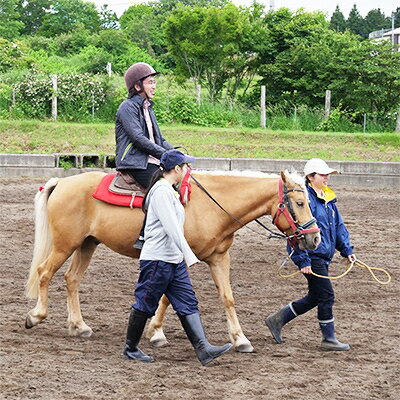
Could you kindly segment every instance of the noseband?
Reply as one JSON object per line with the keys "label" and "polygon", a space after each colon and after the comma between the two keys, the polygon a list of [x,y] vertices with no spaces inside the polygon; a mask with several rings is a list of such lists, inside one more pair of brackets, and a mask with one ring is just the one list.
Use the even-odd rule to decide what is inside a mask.
{"label": "noseband", "polygon": [[284,232],[278,224],[278,221],[281,214],[283,214],[288,222],[293,231],[293,235],[287,236],[289,242],[292,247],[296,246],[298,240],[303,239],[305,234],[312,233],[316,233],[320,232],[320,228],[315,228],[309,229],[312,225],[316,224],[316,220],[317,219],[313,218],[303,224],[299,224],[295,213],[293,209],[292,204],[290,198],[288,194],[291,192],[304,192],[304,190],[296,188],[292,189],[287,189],[286,185],[284,185],[282,179],[279,180],[278,193],[279,203],[277,211],[273,218],[273,222],[278,229],[282,232]]}

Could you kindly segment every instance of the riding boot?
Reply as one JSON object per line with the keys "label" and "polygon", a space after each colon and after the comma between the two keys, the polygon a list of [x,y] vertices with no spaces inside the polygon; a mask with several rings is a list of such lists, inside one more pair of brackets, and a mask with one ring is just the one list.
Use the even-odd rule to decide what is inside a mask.
{"label": "riding boot", "polygon": [[281,336],[281,331],[283,326],[290,321],[294,319],[297,315],[294,310],[291,303],[284,307],[279,311],[271,316],[267,317],[265,322],[271,333],[276,342],[279,344],[283,343],[284,341]]}
{"label": "riding boot", "polygon": [[147,216],[148,215],[145,215],[142,227],[138,238],[135,242],[133,246],[136,250],[137,249],[141,250],[143,247],[145,241],[144,240],[144,233]]}
{"label": "riding boot", "polygon": [[128,359],[133,360],[145,362],[153,362],[154,360],[153,356],[148,356],[137,347],[139,343],[145,327],[147,320],[150,316],[146,313],[139,311],[135,309],[132,309],[129,320],[127,332],[126,341],[123,353],[124,357]]}
{"label": "riding boot", "polygon": [[323,338],[321,345],[322,350],[327,351],[348,351],[351,347],[347,344],[342,343],[337,340],[334,329],[334,321],[328,322],[319,322],[320,327],[322,332]]}
{"label": "riding boot", "polygon": [[205,335],[203,326],[200,317],[200,313],[195,313],[190,315],[180,316],[179,317],[182,325],[187,335],[187,336],[194,348],[197,356],[202,365],[205,366],[213,360],[226,352],[231,349],[232,345],[229,343],[222,346],[214,346],[209,343]]}

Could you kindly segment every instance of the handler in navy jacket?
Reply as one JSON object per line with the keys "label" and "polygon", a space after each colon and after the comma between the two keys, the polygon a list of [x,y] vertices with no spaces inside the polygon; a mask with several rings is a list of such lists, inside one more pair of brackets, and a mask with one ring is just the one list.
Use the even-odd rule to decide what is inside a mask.
{"label": "handler in navy jacket", "polygon": [[[308,280],[308,294],[304,297],[287,305],[275,314],[268,317],[265,322],[277,343],[283,343],[281,336],[282,327],[299,315],[303,314],[317,306],[318,310],[318,319],[323,337],[321,345],[322,350],[331,351],[347,351],[351,347],[338,341],[335,334],[333,313],[334,291],[330,280],[313,276],[311,272],[324,276],[328,276],[328,269],[336,249],[351,262],[356,260],[350,241],[349,234],[345,226],[336,204],[337,200],[334,192],[327,187],[330,175],[338,172],[331,168],[321,159],[313,158],[306,163],[304,170],[309,197],[310,207],[313,214],[321,231],[321,243],[315,251],[308,251],[296,249],[291,258]],[[288,245],[288,252],[291,253],[292,249]]]}
{"label": "handler in navy jacket", "polygon": [[[157,124],[156,118],[153,111],[151,99],[154,97],[156,85],[155,77],[158,73],[148,64],[140,62],[133,65],[127,70],[124,76],[127,89],[129,93],[128,99],[122,102],[117,112],[116,117],[115,133],[116,137],[116,169],[119,171],[124,170],[136,180],[141,185],[147,189],[154,173],[158,170],[160,163],[160,159],[165,151],[174,148],[163,137]],[[143,245],[143,229],[142,227],[141,235],[134,245],[135,248],[141,249]]]}

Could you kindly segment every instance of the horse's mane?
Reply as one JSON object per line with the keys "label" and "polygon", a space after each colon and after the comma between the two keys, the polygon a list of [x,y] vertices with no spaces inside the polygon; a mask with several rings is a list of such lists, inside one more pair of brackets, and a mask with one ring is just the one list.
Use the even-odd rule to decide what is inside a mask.
{"label": "horse's mane", "polygon": [[[198,170],[194,170],[195,173],[201,175],[225,176],[238,176],[254,178],[277,178],[280,176],[277,174],[260,172],[260,171],[245,170],[241,171],[236,170],[232,171],[214,171]],[[305,181],[303,177],[296,171],[292,170],[289,174],[292,180],[303,188],[305,188]]]}

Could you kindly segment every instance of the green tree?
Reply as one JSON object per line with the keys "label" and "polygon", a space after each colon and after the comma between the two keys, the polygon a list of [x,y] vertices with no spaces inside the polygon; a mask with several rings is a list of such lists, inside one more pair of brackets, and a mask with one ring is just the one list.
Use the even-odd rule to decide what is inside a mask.
{"label": "green tree", "polygon": [[346,48],[337,56],[335,64],[332,68],[333,72],[336,76],[332,81],[330,87],[337,98],[342,100],[343,104],[351,109],[361,112],[374,113],[381,112],[379,113],[397,112],[399,105],[400,81],[400,52],[393,52],[391,43],[387,41],[378,42],[368,41],[363,41],[361,44]]}
{"label": "green tree", "polygon": [[18,3],[18,0],[0,0],[0,38],[11,40],[19,36],[22,29],[23,29],[24,25],[20,20],[20,14],[17,7]]}
{"label": "green tree", "polygon": [[17,5],[17,9],[20,15],[21,21],[24,25],[24,27],[21,32],[21,33],[25,35],[30,35],[35,34],[42,25],[43,24],[43,20],[47,13],[49,12],[51,4],[51,0],[18,0]]}
{"label": "green tree", "polygon": [[339,5],[337,5],[335,10],[330,20],[330,28],[338,32],[344,32],[346,29],[346,21],[343,14],[340,10]]}
{"label": "green tree", "polygon": [[[400,7],[397,7],[395,12],[394,13],[394,18],[395,16],[394,21],[395,27],[400,27]],[[391,19],[391,16],[390,17]]]}
{"label": "green tree", "polygon": [[125,31],[128,38],[134,42],[138,46],[149,52],[152,56],[164,54],[166,45],[165,40],[161,26],[165,19],[163,15],[156,15],[153,8],[149,5],[145,4],[139,4],[130,7],[121,17],[120,20],[121,29]]}
{"label": "green tree", "polygon": [[28,49],[24,43],[20,41],[12,42],[0,37],[0,72],[6,72],[12,69],[24,68],[29,66],[30,60],[27,55]]}
{"label": "green tree", "polygon": [[169,15],[178,5],[181,5],[191,7],[196,7],[207,8],[211,7],[222,8],[228,4],[230,0],[161,0],[157,1],[154,1],[148,4],[154,9],[156,14],[165,14]]}
{"label": "green tree", "polygon": [[365,18],[365,22],[366,28],[368,33],[382,29],[390,28],[391,26],[391,20],[384,15],[379,8],[377,9],[370,10]]}
{"label": "green tree", "polygon": [[218,97],[225,84],[230,78],[229,70],[236,69],[243,69],[240,51],[240,45],[243,41],[243,37],[246,29],[249,25],[249,19],[246,12],[229,3],[227,6],[221,9],[213,7],[207,8],[178,6],[167,19],[164,25],[168,48],[176,63],[178,75],[191,78],[195,84],[204,83],[207,88],[212,102]]}
{"label": "green tree", "polygon": [[269,45],[265,47],[265,51],[260,54],[261,64],[269,64],[273,63],[276,57],[284,51],[291,47],[295,38],[302,39],[306,39],[326,30],[329,28],[329,23],[322,12],[307,13],[301,9],[294,13],[288,9],[283,8],[276,11],[270,11],[265,15],[264,22],[267,29],[265,40]]}
{"label": "green tree", "polygon": [[81,0],[52,0],[51,8],[50,12],[45,15],[42,26],[38,29],[38,33],[47,37],[53,37],[60,34],[73,31],[82,24],[89,32],[97,32],[100,30],[101,22],[100,17],[95,7],[94,3],[88,3]]}
{"label": "green tree", "polygon": [[368,34],[366,24],[364,19],[360,14],[357,8],[356,4],[354,4],[349,14],[349,16],[347,20],[347,27],[351,33],[358,35],[363,39],[367,38]]}
{"label": "green tree", "polygon": [[62,56],[70,56],[68,55],[79,53],[82,49],[90,44],[92,39],[92,33],[81,23],[77,23],[74,30],[64,33],[58,35],[54,38],[57,48],[57,55]]}
{"label": "green tree", "polygon": [[119,21],[117,16],[115,12],[109,10],[108,5],[107,6],[106,4],[101,7],[100,14],[101,28],[104,29],[115,29],[115,30],[119,28]]}

